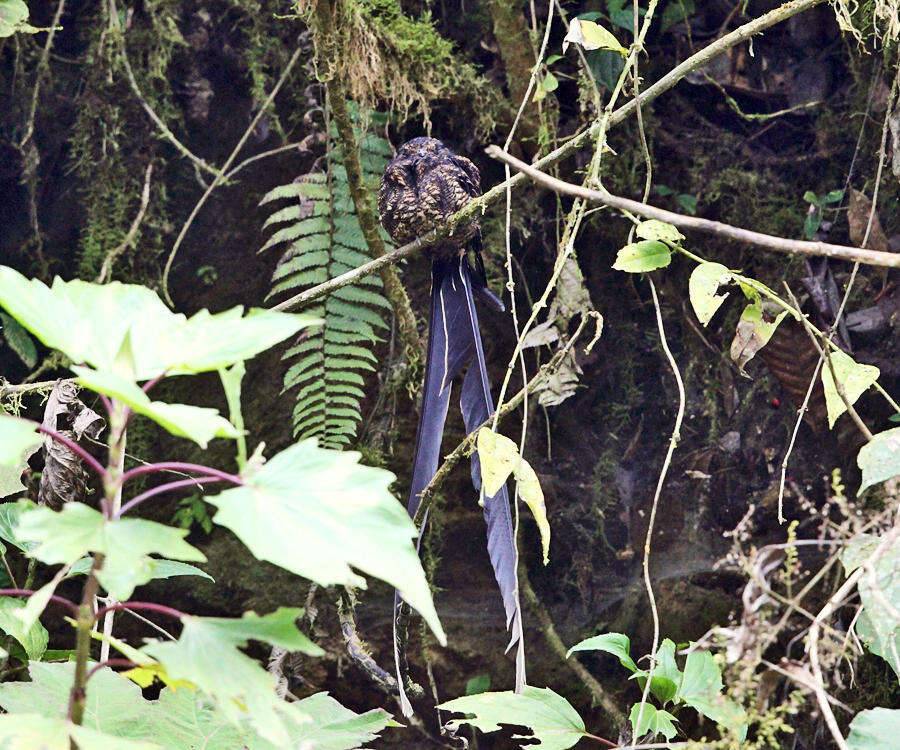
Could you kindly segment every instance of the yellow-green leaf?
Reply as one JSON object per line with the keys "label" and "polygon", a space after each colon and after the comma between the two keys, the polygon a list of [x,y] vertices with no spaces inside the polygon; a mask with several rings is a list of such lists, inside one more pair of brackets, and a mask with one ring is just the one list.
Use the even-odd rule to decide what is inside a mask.
{"label": "yellow-green leaf", "polygon": [[728,283],[731,279],[731,272],[727,267],[719,263],[707,262],[697,266],[691,274],[689,282],[689,299],[701,325],[706,326],[727,297],[727,292],[723,294],[717,294],[720,287]]}
{"label": "yellow-green leaf", "polygon": [[481,465],[482,487],[487,497],[493,497],[501,488],[515,468],[519,457],[517,446],[512,440],[485,427],[479,431],[477,438],[477,447]]}
{"label": "yellow-green leaf", "polygon": [[520,457],[514,471],[518,487],[519,494],[528,506],[534,517],[540,533],[542,546],[543,564],[547,564],[549,560],[549,548],[551,532],[547,517],[544,496],[537,476],[534,470],[526,460]]}
{"label": "yellow-green leaf", "polygon": [[586,50],[609,49],[618,52],[624,57],[629,53],[618,41],[612,33],[593,21],[574,18],[570,23],[568,31],[562,46],[564,53],[570,43],[577,44]]}
{"label": "yellow-green leaf", "polygon": [[510,439],[485,427],[478,432],[477,444],[482,476],[482,484],[485,495],[491,497],[497,493],[512,473],[517,481],[519,494],[531,510],[539,529],[542,546],[543,562],[547,564],[550,540],[550,529],[547,517],[544,496],[537,476],[530,464],[520,456],[516,444]]}
{"label": "yellow-green leaf", "polygon": [[[843,351],[838,350],[831,353],[831,358],[837,378],[841,384],[847,400],[851,405],[870,387],[875,383],[880,375],[880,370],[876,366],[859,364]],[[846,411],[846,406],[838,391],[831,373],[831,369],[826,362],[821,369],[821,378],[824,389],[829,425],[833,427],[838,417]]]}
{"label": "yellow-green leaf", "polygon": [[671,249],[662,242],[654,240],[644,240],[639,242],[630,244],[620,249],[612,268],[632,273],[641,273],[668,266],[671,261]]}
{"label": "yellow-green leaf", "polygon": [[684,239],[684,235],[672,224],[658,220],[651,219],[641,222],[636,229],[636,235],[642,239],[651,240],[657,240],[678,246]]}

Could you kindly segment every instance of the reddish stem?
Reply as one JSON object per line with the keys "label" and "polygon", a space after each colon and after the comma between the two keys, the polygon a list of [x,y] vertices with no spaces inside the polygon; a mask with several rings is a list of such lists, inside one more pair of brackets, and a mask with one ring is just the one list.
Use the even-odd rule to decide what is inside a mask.
{"label": "reddish stem", "polygon": [[37,431],[45,434],[64,445],[85,461],[98,475],[103,476],[106,474],[106,468],[95,458],[82,447],[72,440],[51,429],[39,424],[37,427]]}
{"label": "reddish stem", "polygon": [[149,380],[142,386],[141,390],[146,393],[166,375],[167,371],[164,372],[153,378]]}
{"label": "reddish stem", "polygon": [[128,609],[152,611],[169,616],[176,619],[181,619],[187,615],[183,612],[165,605],[147,602],[131,601],[132,602],[116,603],[108,605],[98,610],[94,616],[94,620],[99,620],[105,613],[115,610]]}
{"label": "reddish stem", "polygon": [[88,670],[85,677],[85,684],[87,683],[93,674],[103,668],[118,666],[132,668],[141,666],[125,658],[113,658],[98,663]]}
{"label": "reddish stem", "polygon": [[98,391],[96,392],[104,406],[107,415],[111,414],[112,408],[112,404],[109,398],[104,394]]}
{"label": "reddish stem", "polygon": [[165,492],[183,487],[201,484],[205,482],[210,482],[225,481],[220,478],[215,476],[203,476],[201,477],[189,478],[160,485],[150,489],[138,495],[123,505],[116,517],[120,517],[133,508],[142,502],[154,496]]}
{"label": "reddish stem", "polygon": [[[12,588],[0,589],[0,595],[5,596],[30,596],[36,594],[36,590]],[[63,597],[55,595],[50,595],[49,600],[66,607],[77,613],[78,607],[75,603]]]}
{"label": "reddish stem", "polygon": [[164,471],[175,471],[201,473],[207,476],[211,476],[238,485],[243,485],[244,481],[240,476],[228,473],[208,466],[190,463],[178,462],[161,462],[153,464],[143,464],[123,473],[120,480],[123,484],[136,476],[143,474]]}

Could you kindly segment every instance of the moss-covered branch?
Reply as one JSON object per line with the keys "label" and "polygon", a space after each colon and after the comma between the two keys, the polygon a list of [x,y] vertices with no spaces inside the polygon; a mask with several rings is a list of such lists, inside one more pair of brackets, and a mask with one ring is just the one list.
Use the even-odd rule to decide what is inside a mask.
{"label": "moss-covered branch", "polygon": [[[364,184],[359,157],[359,148],[347,107],[347,87],[342,75],[340,61],[343,50],[340,36],[335,24],[335,14],[340,12],[341,0],[318,0],[315,7],[314,26],[319,77],[327,83],[329,105],[341,145],[342,159],[347,175],[349,188],[359,223],[371,255],[377,258],[386,254],[386,250],[380,232],[372,194]],[[424,358],[424,348],[419,337],[411,304],[397,272],[391,265],[384,265],[379,270],[386,294],[397,318],[401,338],[414,357]]]}

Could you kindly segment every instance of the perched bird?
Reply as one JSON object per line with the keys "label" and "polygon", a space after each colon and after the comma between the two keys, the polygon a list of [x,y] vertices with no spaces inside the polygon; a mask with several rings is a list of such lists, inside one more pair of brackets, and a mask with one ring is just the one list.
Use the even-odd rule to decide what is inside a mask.
{"label": "perched bird", "polygon": [[[408,507],[410,515],[416,515],[421,493],[437,471],[452,382],[468,366],[461,388],[460,405],[466,430],[472,432],[494,412],[473,293],[490,306],[502,310],[502,301],[488,289],[481,252],[482,242],[480,227],[475,220],[457,228],[455,234],[428,251],[432,264],[431,308],[422,404]],[[469,160],[454,153],[438,139],[423,137],[406,142],[385,169],[377,196],[382,224],[396,242],[405,244],[442,223],[481,192],[478,168]],[[504,485],[496,495],[484,498],[484,512],[487,528],[487,547],[501,595],[511,636],[509,647],[518,642],[516,665],[516,692],[521,692],[525,686],[524,651],[516,572],[516,551],[508,491]],[[471,475],[476,490],[481,491],[481,476],[477,453],[472,456]],[[406,716],[413,711],[404,693],[400,676],[401,705]],[[395,617],[395,656],[400,670]]]}

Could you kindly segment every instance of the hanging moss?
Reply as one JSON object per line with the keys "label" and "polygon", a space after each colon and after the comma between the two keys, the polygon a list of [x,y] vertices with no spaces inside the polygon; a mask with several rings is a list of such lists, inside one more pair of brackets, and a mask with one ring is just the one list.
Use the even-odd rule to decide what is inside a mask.
{"label": "hanging moss", "polygon": [[[153,158],[157,141],[153,126],[128,84],[120,56],[119,41],[108,27],[105,8],[100,8],[89,18],[90,40],[86,60],[84,84],[76,102],[76,117],[70,140],[72,168],[77,172],[82,189],[79,198],[86,214],[79,241],[77,276],[95,279],[107,254],[122,242],[138,209],[144,172],[135,165]],[[167,80],[169,64],[176,49],[185,43],[176,25],[179,4],[170,0],[158,0],[145,5],[146,15],[134,20],[128,31],[128,46],[130,61],[143,94],[160,117],[166,122],[177,123],[180,115]],[[145,283],[156,277],[157,258],[164,251],[166,222],[164,192],[158,188],[152,192],[148,212],[134,240],[141,252],[125,254],[114,269],[114,275]]]}
{"label": "hanging moss", "polygon": [[[439,34],[429,12],[425,12],[417,20],[404,15],[398,0],[348,0],[337,9],[343,15],[338,26],[343,36],[341,62],[346,68],[342,77],[347,81],[350,99],[373,109],[380,109],[386,102],[400,119],[406,119],[413,113],[421,115],[429,128],[432,106],[441,101],[477,101],[478,127],[484,131],[489,130],[502,104],[499,96],[473,66],[456,55],[453,44]],[[305,11],[311,3],[301,0],[297,6]]]}

